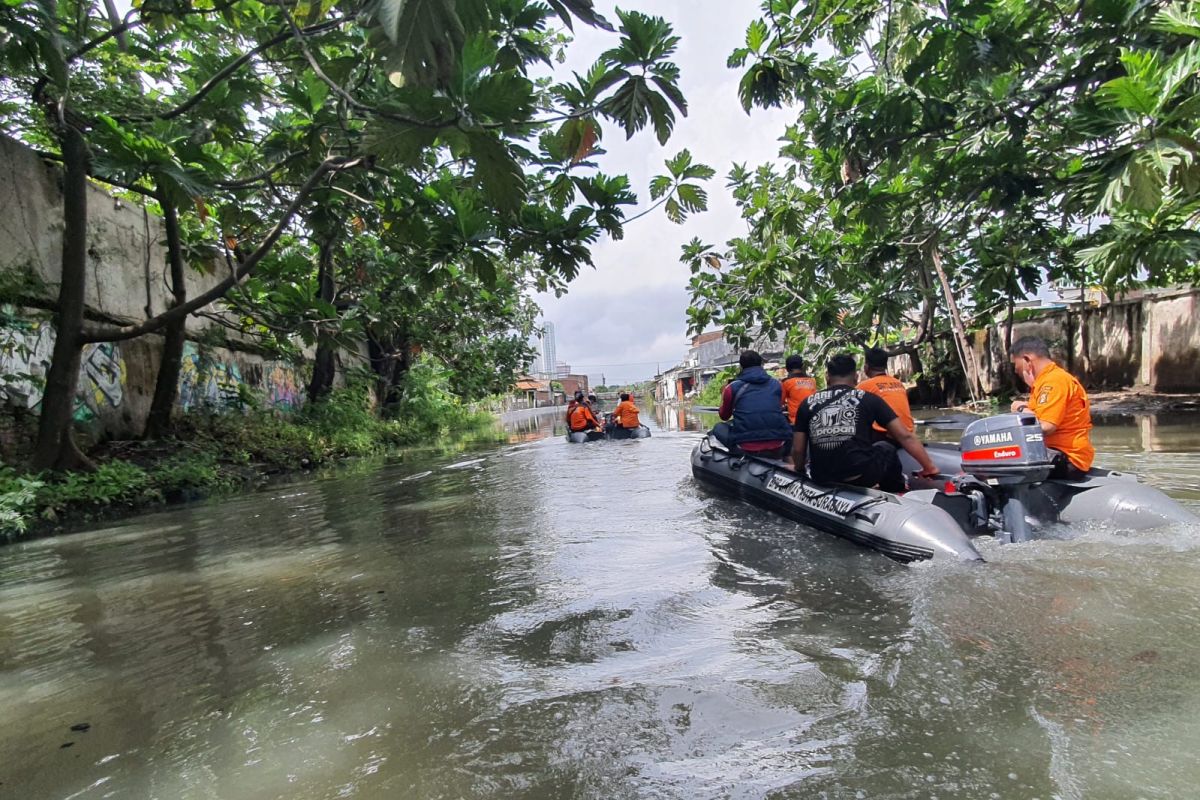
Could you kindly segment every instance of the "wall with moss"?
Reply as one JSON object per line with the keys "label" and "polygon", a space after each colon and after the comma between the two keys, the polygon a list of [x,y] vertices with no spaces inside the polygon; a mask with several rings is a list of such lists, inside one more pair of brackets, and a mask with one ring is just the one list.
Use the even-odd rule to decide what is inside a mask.
{"label": "wall with moss", "polygon": [[[0,405],[6,418],[0,426],[0,454],[11,456],[20,441],[19,433],[37,413],[55,336],[52,317],[59,279],[63,222],[58,169],[21,144],[0,135]],[[90,319],[121,323],[134,322],[164,311],[170,303],[162,221],[135,205],[116,198],[94,185],[89,198],[89,275],[86,292],[86,314]],[[242,409],[255,404],[287,412],[300,404],[310,367],[273,359],[208,317],[189,317],[187,342],[179,388],[179,411]],[[93,437],[127,438],[139,435],[148,413],[161,354],[162,338],[151,334],[128,342],[88,345],[83,356],[74,418]],[[188,296],[204,291],[220,280],[218,264],[212,270],[188,270]]]}

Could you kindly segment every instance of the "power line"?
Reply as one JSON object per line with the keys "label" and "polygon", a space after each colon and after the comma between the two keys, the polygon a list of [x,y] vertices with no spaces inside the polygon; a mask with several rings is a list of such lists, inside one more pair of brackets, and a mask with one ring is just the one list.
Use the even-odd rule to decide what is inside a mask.
{"label": "power line", "polygon": [[589,368],[598,369],[610,367],[646,366],[655,365],[661,362],[626,362],[628,363],[604,364],[571,364],[572,369],[581,368]]}

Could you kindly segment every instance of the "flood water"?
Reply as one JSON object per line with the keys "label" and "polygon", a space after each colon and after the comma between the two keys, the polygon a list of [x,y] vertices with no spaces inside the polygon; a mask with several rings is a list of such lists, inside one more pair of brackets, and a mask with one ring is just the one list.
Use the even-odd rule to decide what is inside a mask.
{"label": "flood water", "polygon": [[[1096,527],[1025,545],[981,544],[989,564],[905,565],[697,488],[688,471],[696,420],[660,412],[651,440],[569,445],[550,432],[551,418],[512,426],[512,444],[455,457],[428,457],[147,516],[100,530],[0,548],[0,798],[688,798],[1194,798],[1200,776],[1200,530],[1174,529],[1137,534]],[[1095,431],[1100,465],[1133,470],[1200,510],[1200,417],[1110,419]]]}

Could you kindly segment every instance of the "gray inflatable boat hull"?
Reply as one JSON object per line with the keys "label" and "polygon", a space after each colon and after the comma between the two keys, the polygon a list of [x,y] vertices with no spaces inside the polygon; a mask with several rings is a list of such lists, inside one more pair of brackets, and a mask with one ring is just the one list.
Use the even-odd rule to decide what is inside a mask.
{"label": "gray inflatable boat hull", "polygon": [[652,435],[647,425],[640,425],[636,428],[625,428],[612,425],[606,429],[608,438],[615,440],[635,439],[648,438]]}
{"label": "gray inflatable boat hull", "polygon": [[750,456],[733,456],[707,437],[693,450],[691,459],[693,476],[704,485],[812,527],[878,551],[898,561],[906,563],[931,559],[967,561],[981,561],[981,557],[957,521],[943,509],[928,502],[857,487],[818,485],[783,467],[781,462]]}
{"label": "gray inflatable boat hull", "polygon": [[573,432],[567,434],[567,441],[571,443],[583,443],[592,441],[637,439],[650,438],[651,432],[647,426],[641,425],[637,428],[632,429],[618,428],[610,428],[602,432]]}
{"label": "gray inflatable boat hull", "polygon": [[595,441],[601,441],[607,438],[605,433],[601,431],[590,431],[586,432],[570,432],[565,436],[568,443],[583,443]]}
{"label": "gray inflatable boat hull", "polygon": [[[1075,481],[1052,479],[1030,487],[1030,515],[1039,523],[1107,522],[1124,529],[1141,530],[1176,524],[1200,524],[1200,518],[1158,489],[1139,482],[1135,475],[1093,468],[1084,479]],[[946,477],[961,473],[961,451],[956,445],[942,443],[926,443],[926,448],[935,464]],[[945,478],[937,478],[930,481],[910,480],[914,488],[941,488]],[[899,455],[907,473],[911,474],[917,470],[918,464],[902,450]]]}

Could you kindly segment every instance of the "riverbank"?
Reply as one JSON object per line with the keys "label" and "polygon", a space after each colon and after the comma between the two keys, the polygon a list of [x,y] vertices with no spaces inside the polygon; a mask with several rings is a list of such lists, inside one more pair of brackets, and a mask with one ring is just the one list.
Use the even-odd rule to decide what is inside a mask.
{"label": "riverbank", "polygon": [[109,441],[88,452],[96,468],[89,472],[29,474],[11,466],[0,467],[0,542],[65,533],[99,521],[121,518],[157,508],[256,490],[287,477],[368,460],[401,459],[412,453],[466,448],[474,443],[502,441],[494,416],[456,404],[444,404],[405,414],[398,419],[381,419],[369,408],[364,392],[343,390],[286,418],[267,411],[251,411],[242,415],[190,415],[180,419],[168,437],[155,441]]}

